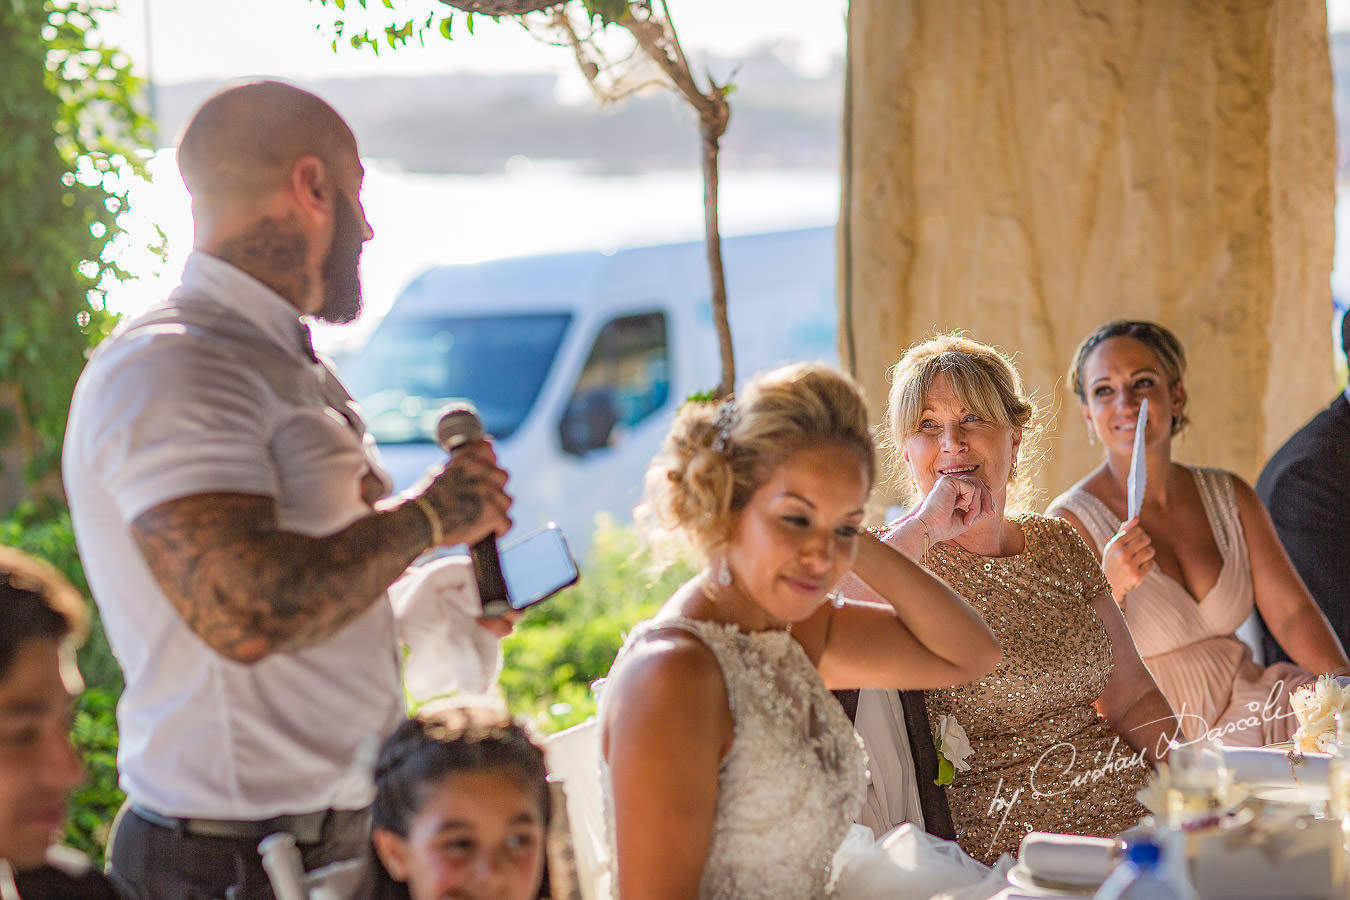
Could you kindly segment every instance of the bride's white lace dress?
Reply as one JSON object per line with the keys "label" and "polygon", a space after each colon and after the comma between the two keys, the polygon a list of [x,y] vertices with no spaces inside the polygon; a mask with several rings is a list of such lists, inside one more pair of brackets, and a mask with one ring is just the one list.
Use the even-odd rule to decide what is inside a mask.
{"label": "bride's white lace dress", "polygon": [[[800,645],[785,631],[745,633],[732,626],[684,618],[645,621],[633,630],[611,669],[611,678],[620,678],[627,651],[658,630],[679,629],[694,635],[712,650],[722,670],[735,731],[733,743],[721,765],[712,844],[701,879],[700,897],[785,900],[826,897],[833,857],[863,804],[867,769],[860,739]],[[602,781],[611,858],[615,858],[611,785],[608,768],[602,763]]]}

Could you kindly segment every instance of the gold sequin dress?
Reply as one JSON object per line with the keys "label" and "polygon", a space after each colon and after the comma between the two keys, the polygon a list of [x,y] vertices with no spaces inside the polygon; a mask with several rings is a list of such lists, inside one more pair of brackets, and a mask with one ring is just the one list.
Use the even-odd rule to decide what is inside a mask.
{"label": "gold sequin dress", "polygon": [[991,673],[971,683],[926,694],[933,727],[951,714],[964,729],[974,750],[968,771],[958,772],[947,793],[959,843],[971,856],[990,864],[1007,850],[1015,853],[1023,836],[1032,830],[1110,836],[1136,823],[1144,811],[1134,798],[1144,780],[1148,765],[1097,713],[1093,705],[1105,687],[1112,671],[1111,642],[1090,601],[1110,590],[1094,557],[1066,521],[1029,514],[1017,518],[1027,538],[1022,554],[998,558],[979,556],[946,541],[929,549],[920,564],[943,579],[982,615],[1002,645],[1003,659]]}

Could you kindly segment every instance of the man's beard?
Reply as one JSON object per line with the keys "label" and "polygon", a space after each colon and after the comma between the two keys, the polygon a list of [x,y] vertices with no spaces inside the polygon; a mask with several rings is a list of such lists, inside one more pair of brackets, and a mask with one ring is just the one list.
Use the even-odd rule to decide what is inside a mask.
{"label": "man's beard", "polygon": [[339,202],[336,208],[333,239],[321,270],[324,289],[323,303],[314,316],[322,321],[334,324],[344,324],[354,321],[360,314],[363,306],[359,270],[359,259],[364,241],[358,217],[351,202],[347,198],[345,192],[339,192]]}

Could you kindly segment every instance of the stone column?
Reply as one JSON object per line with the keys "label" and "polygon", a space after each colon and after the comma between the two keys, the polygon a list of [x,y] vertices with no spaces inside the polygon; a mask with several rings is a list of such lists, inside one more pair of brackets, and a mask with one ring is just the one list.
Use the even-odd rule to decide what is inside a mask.
{"label": "stone column", "polygon": [[1325,8],[1322,0],[1113,0],[851,0],[844,192],[840,232],[841,359],[860,377],[882,422],[889,367],[905,347],[935,331],[959,329],[1011,351],[1047,413],[1046,461],[1039,476],[1042,504],[1098,462],[1063,376],[1076,344],[1090,329],[1114,317],[1151,318],[1172,328],[1188,347],[1191,427],[1174,447],[1178,460],[1229,468],[1252,480],[1271,451],[1334,394],[1329,275],[1332,260],[1335,142]]}

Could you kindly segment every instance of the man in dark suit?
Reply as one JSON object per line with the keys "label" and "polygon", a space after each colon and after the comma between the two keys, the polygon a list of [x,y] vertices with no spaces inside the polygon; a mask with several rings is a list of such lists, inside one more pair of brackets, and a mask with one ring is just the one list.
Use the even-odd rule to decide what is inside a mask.
{"label": "man in dark suit", "polygon": [[[1276,530],[1293,563],[1344,646],[1350,647],[1350,386],[1285,443],[1266,464],[1255,487],[1271,516]],[[1266,663],[1290,659],[1265,628],[1263,636]],[[1341,321],[1342,351],[1350,357],[1350,310]]]}

